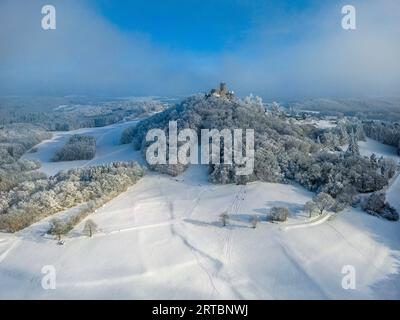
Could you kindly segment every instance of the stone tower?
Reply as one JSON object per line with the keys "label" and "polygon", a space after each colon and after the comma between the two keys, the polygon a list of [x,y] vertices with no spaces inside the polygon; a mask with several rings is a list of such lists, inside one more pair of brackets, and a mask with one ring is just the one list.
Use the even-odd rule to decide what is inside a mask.
{"label": "stone tower", "polygon": [[226,83],[222,82],[220,84],[220,95],[225,96],[228,92],[227,86]]}

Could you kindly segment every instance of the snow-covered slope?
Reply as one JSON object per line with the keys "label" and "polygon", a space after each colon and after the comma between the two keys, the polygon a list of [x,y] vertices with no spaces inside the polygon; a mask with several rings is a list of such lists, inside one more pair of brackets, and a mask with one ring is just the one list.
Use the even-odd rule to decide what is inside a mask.
{"label": "snow-covered slope", "polygon": [[[58,132],[54,133],[53,138],[49,140],[44,141],[35,147],[37,151],[33,153],[27,153],[22,157],[25,159],[32,159],[39,160],[43,166],[39,169],[49,175],[53,175],[62,170],[67,170],[71,168],[85,166],[102,164],[114,161],[134,161],[142,162],[143,160],[139,152],[133,150],[132,146],[128,144],[124,145],[120,145],[119,141],[122,133],[125,129],[132,126],[137,121],[129,121],[104,127],[88,128],[65,132]],[[61,149],[67,141],[69,137],[74,134],[80,134],[92,136],[96,138],[96,155],[94,159],[90,160],[55,162],[51,160],[57,150]]]}
{"label": "snow-covered slope", "polygon": [[[397,148],[391,146],[385,145],[375,140],[366,137],[366,142],[360,141],[359,144],[360,153],[365,156],[370,156],[374,153],[377,157],[381,157],[390,158],[394,160],[400,164],[400,158],[397,153]],[[386,197],[388,202],[400,213],[400,174],[397,177],[389,187],[386,193]]]}
{"label": "snow-covered slope", "polygon": [[[400,298],[399,264],[400,260],[400,223],[382,220],[352,208],[319,223],[310,223],[301,208],[313,195],[300,186],[255,182],[246,186],[230,185],[212,185],[207,182],[207,168],[193,165],[187,172],[176,178],[150,172],[138,183],[90,216],[101,229],[91,239],[82,233],[84,221],[67,237],[65,245],[59,247],[55,240],[43,235],[48,222],[42,221],[14,235],[0,233],[0,298],[77,298],[81,298],[220,299],[273,299],[294,298],[307,299]],[[139,155],[126,146],[118,146],[119,135],[125,124],[110,127],[80,130],[98,137],[97,157],[91,162],[79,162],[66,163],[64,168],[114,160],[131,160]],[[53,139],[42,143],[37,153],[26,156],[42,159],[46,173],[53,174],[61,167],[48,161],[68,134],[60,134]],[[267,209],[273,206],[286,206],[293,212],[288,222],[281,224],[266,222]],[[47,265],[55,266],[56,273],[56,290],[44,290],[41,285],[43,275],[42,268]],[[354,266],[356,273],[356,290],[342,288],[343,266]],[[399,209],[400,178],[388,190],[388,200]],[[226,210],[232,216],[227,227],[220,226],[219,215]],[[252,229],[248,219],[257,214],[262,220],[256,229]],[[302,224],[302,228],[284,228],[297,224]]]}
{"label": "snow-covered slope", "polygon": [[396,212],[400,212],[400,174],[389,188],[387,192],[387,201],[398,211]]}
{"label": "snow-covered slope", "polygon": [[[14,236],[0,235],[0,298],[225,298],[229,299],[244,298],[280,299],[285,298],[317,299],[352,298],[400,298],[400,291],[397,270],[400,242],[399,223],[387,222],[352,209],[322,224],[306,228],[283,231],[281,225],[265,222],[266,207],[286,205],[294,212],[289,224],[306,220],[300,207],[313,196],[298,186],[254,182],[246,186],[207,184],[205,167],[193,167],[180,178],[150,174],[126,192],[110,202],[91,216],[101,230],[92,238],[81,235],[83,224],[67,239],[65,246],[57,246],[54,240],[45,239],[39,235],[35,238],[27,237],[26,231]],[[57,272],[57,289],[44,291],[41,286],[43,265],[54,265]],[[349,264],[356,268],[357,290],[344,290],[341,285],[342,267]],[[226,209],[231,215],[229,226],[222,228],[217,216]],[[255,229],[250,227],[249,219],[255,213],[263,220]],[[30,233],[35,234],[33,225]]]}
{"label": "snow-covered slope", "polygon": [[366,137],[366,141],[359,141],[359,147],[361,155],[368,156],[372,155],[374,152],[377,157],[382,157],[380,156],[391,158],[397,161],[400,161],[400,159],[397,154],[397,148],[391,146],[385,145],[375,140]]}

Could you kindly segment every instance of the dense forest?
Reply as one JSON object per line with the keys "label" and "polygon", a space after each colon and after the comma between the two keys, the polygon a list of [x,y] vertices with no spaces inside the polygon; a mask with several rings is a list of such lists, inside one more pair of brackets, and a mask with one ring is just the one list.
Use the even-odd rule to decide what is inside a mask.
{"label": "dense forest", "polygon": [[3,200],[4,193],[9,191],[15,187],[20,183],[24,181],[36,181],[44,178],[46,175],[36,170],[40,168],[40,163],[36,161],[20,160],[20,158],[26,151],[34,152],[34,146],[43,140],[51,138],[52,135],[36,125],[24,124],[13,124],[11,125],[7,125],[0,128],[0,201]]}
{"label": "dense forest", "polygon": [[89,160],[94,158],[96,153],[96,140],[94,137],[75,134],[70,137],[65,145],[59,150],[55,154],[52,161],[64,161],[85,160]]}
{"label": "dense forest", "polygon": [[45,131],[42,127],[38,125],[26,124],[18,123],[20,124],[12,124],[8,125],[0,126],[0,165],[6,164],[10,164],[16,161],[26,152],[34,146],[40,142],[46,139],[50,139],[52,135],[51,133]]}
{"label": "dense forest", "polygon": [[126,190],[131,185],[135,184],[143,175],[143,170],[136,162],[126,163],[118,162],[100,166],[72,169],[66,172],[61,172],[54,176],[48,178],[44,176],[38,179],[20,181],[17,185],[7,192],[0,192],[0,231],[14,232],[24,228],[43,218],[65,209],[70,208],[85,202],[111,198]]}

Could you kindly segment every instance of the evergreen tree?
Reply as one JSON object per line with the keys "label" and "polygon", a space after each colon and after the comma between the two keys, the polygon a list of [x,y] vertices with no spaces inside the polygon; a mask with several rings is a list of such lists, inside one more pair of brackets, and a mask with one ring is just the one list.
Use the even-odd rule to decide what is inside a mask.
{"label": "evergreen tree", "polygon": [[349,144],[348,148],[346,152],[347,155],[353,155],[359,156],[360,154],[359,148],[356,135],[355,134],[353,129],[349,137]]}

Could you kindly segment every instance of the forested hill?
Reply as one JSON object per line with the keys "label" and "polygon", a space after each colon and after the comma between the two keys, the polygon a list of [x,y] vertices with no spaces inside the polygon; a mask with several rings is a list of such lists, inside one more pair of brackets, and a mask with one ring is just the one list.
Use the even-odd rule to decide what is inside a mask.
{"label": "forested hill", "polygon": [[[236,165],[210,165],[210,181],[217,183],[244,183],[248,181],[285,182],[291,180],[296,181],[311,191],[328,193],[343,205],[352,203],[357,194],[377,191],[382,189],[396,172],[396,164],[393,160],[362,157],[358,150],[358,140],[365,137],[361,121],[342,119],[336,127],[323,129],[288,116],[277,104],[267,109],[260,99],[251,97],[241,100],[199,95],[188,98],[179,104],[140,122],[137,126],[127,129],[122,136],[122,143],[130,143],[144,152],[149,144],[144,140],[148,130],[154,128],[163,129],[168,137],[168,121],[177,121],[178,129],[191,128],[198,131],[202,129],[222,129],[249,128],[255,130],[255,161],[253,174],[243,177],[235,174]],[[185,166],[154,166],[153,169],[175,175],[185,170]],[[345,150],[340,149],[344,144],[349,144],[349,148]]]}

